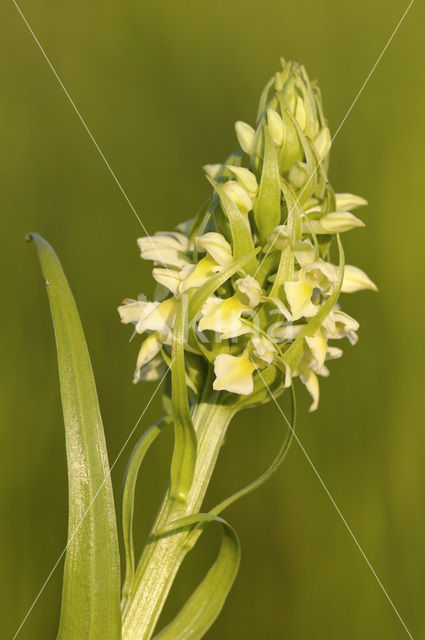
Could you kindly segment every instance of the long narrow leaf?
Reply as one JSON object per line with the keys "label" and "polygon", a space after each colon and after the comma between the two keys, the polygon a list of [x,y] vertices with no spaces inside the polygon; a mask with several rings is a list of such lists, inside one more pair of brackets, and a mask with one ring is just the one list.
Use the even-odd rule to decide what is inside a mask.
{"label": "long narrow leaf", "polygon": [[69,509],[68,542],[65,563],[60,624],[57,640],[119,640],[121,636],[120,593],[120,569],[116,523],[112,489],[102,422],[91,364],[75,301],[58,258],[51,246],[39,234],[30,234],[36,246],[46,284],[55,332],[66,439],[69,488]]}
{"label": "long narrow leaf", "polygon": [[276,456],[270,466],[260,476],[243,488],[228,498],[224,500],[210,511],[213,515],[219,515],[222,511],[241,498],[244,497],[258,488],[262,485],[276,472],[286,456],[292,442],[294,433],[296,417],[296,407],[295,392],[293,386],[291,388],[291,416],[289,422],[289,427],[283,443]]}
{"label": "long narrow leaf", "polygon": [[184,356],[185,328],[187,324],[187,296],[183,295],[178,308],[173,334],[172,361],[171,367],[172,381],[172,401],[174,424],[174,447],[171,468],[170,495],[172,499],[184,501],[191,487],[195,468],[197,452],[197,440],[189,405]]}
{"label": "long narrow leaf", "polygon": [[122,528],[125,553],[125,577],[122,592],[122,600],[121,605],[123,608],[130,593],[135,571],[135,563],[133,537],[133,520],[135,489],[141,464],[148,450],[157,437],[167,425],[172,422],[172,418],[168,416],[163,418],[149,428],[141,437],[136,444],[129,459],[123,480],[122,501]]}
{"label": "long narrow leaf", "polygon": [[254,216],[257,228],[262,242],[265,243],[269,234],[274,228],[280,224],[281,218],[281,197],[280,176],[277,151],[268,127],[264,124],[265,143],[264,158],[261,179],[258,194],[254,208]]}
{"label": "long narrow leaf", "polygon": [[[236,260],[253,251],[254,245],[251,232],[249,228],[248,217],[242,214],[238,207],[228,195],[221,185],[209,177],[208,179],[218,194],[223,210],[229,221],[232,235],[234,260]],[[255,255],[254,255],[246,265],[246,269],[249,274],[253,275],[258,267],[258,264]]]}
{"label": "long narrow leaf", "polygon": [[172,523],[156,535],[163,535],[184,527],[199,526],[211,522],[221,523],[223,535],[219,555],[203,580],[171,623],[155,636],[154,640],[200,640],[212,625],[220,613],[238,572],[240,561],[240,545],[237,535],[230,525],[223,519],[212,514],[205,514],[201,513],[186,517]]}

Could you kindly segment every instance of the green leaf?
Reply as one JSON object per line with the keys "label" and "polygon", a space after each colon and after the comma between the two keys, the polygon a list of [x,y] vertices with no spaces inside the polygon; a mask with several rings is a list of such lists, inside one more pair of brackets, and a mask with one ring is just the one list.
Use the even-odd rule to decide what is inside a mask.
{"label": "green leaf", "polygon": [[327,316],[331,311],[337,302],[341,289],[344,273],[344,253],[339,234],[338,233],[337,238],[339,253],[339,259],[338,282],[335,284],[333,292],[319,309],[317,313],[305,324],[295,340],[283,355],[285,361],[292,371],[296,369],[303,355],[305,347],[303,338],[311,336],[317,331]]}
{"label": "green leaf", "polygon": [[268,278],[271,274],[275,273],[278,267],[280,260],[280,252],[275,251],[273,252],[267,252],[260,262],[260,265],[255,275],[255,277],[262,289],[266,289],[269,285]]}
{"label": "green leaf", "polygon": [[201,526],[210,522],[221,523],[223,535],[219,555],[203,580],[171,623],[156,635],[154,640],[201,640],[212,625],[220,613],[238,572],[240,561],[240,545],[237,535],[230,525],[223,519],[212,514],[207,514],[200,513],[183,518],[171,523],[155,535],[167,535],[178,529],[195,526],[195,532]]}
{"label": "green leaf", "polygon": [[301,161],[303,157],[303,151],[297,130],[281,95],[280,94],[279,99],[281,110],[281,115],[284,125],[284,129],[282,145],[279,154],[279,164],[282,174],[286,175],[296,161]]}
{"label": "green leaf", "polygon": [[[254,245],[252,235],[249,226],[248,218],[242,214],[238,207],[217,182],[208,177],[209,182],[212,184],[220,199],[221,204],[230,224],[233,244],[233,254],[235,261],[254,250]],[[246,265],[247,272],[251,275],[255,272],[258,266],[257,261],[254,254],[250,260]]]}
{"label": "green leaf", "polygon": [[242,489],[223,501],[209,512],[215,515],[219,515],[222,511],[241,498],[249,494],[262,485],[276,472],[286,456],[292,442],[295,428],[296,416],[296,401],[294,388],[292,384],[291,389],[291,416],[289,422],[290,425],[283,443],[278,453],[271,464],[263,474]]}
{"label": "green leaf", "polygon": [[172,401],[174,424],[174,447],[171,468],[170,498],[184,502],[191,487],[195,468],[197,452],[197,440],[189,405],[184,356],[185,330],[187,319],[187,295],[183,295],[178,308],[173,334],[172,361],[171,367],[172,389]]}
{"label": "green leaf", "polygon": [[278,298],[280,300],[285,300],[285,295],[284,285],[288,280],[292,280],[294,267],[294,255],[291,246],[287,246],[281,253],[278,270],[272,287],[269,296]]}
{"label": "green leaf", "polygon": [[314,192],[317,184],[317,171],[320,167],[316,165],[314,155],[309,141],[306,137],[295,117],[288,111],[288,114],[296,128],[303,150],[307,167],[308,178],[304,186],[299,189],[298,194],[298,199],[302,204],[308,201]]}
{"label": "green leaf", "polygon": [[285,201],[287,210],[287,222],[288,226],[291,230],[291,241],[294,242],[301,239],[302,235],[302,219],[304,215],[304,211],[300,204],[294,191],[289,183],[284,179],[282,179],[280,184]]}
{"label": "green leaf", "polygon": [[58,258],[51,246],[40,236],[34,233],[29,236],[35,243],[46,284],[55,332],[66,439],[69,489],[69,508],[68,543],[65,561],[61,616],[57,640],[119,640],[121,636],[120,591],[120,567],[115,513],[106,447],[92,368],[83,331],[73,296]]}
{"label": "green leaf", "polygon": [[172,422],[172,417],[168,416],[163,418],[150,427],[141,437],[136,444],[132,452],[127,465],[123,481],[122,498],[122,525],[123,539],[125,551],[125,578],[122,590],[122,606],[123,608],[130,594],[135,571],[135,563],[133,537],[133,524],[134,502],[135,490],[140,468],[146,454],[151,445],[166,426]]}
{"label": "green leaf", "polygon": [[260,119],[264,114],[267,104],[270,90],[275,83],[275,76],[273,76],[267,83],[264,88],[262,92],[260,97],[257,115],[257,124]]}
{"label": "green leaf", "polygon": [[268,126],[264,125],[265,144],[264,157],[262,172],[258,195],[254,207],[254,218],[262,243],[265,243],[268,235],[274,228],[280,224],[281,216],[281,197],[280,176],[277,152],[269,130]]}

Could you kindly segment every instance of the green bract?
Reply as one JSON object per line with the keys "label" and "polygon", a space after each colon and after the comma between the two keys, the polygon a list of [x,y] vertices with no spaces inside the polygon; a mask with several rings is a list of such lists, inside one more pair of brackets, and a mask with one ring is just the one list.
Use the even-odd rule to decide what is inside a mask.
{"label": "green bract", "polygon": [[[208,207],[194,219],[180,225],[173,231],[138,239],[142,258],[154,261],[153,275],[158,284],[155,301],[127,300],[118,308],[123,322],[135,324],[136,332],[144,336],[133,381],[158,379],[170,361],[177,308],[186,295],[190,302],[207,283],[206,295],[186,334],[184,350],[191,355],[191,368],[196,359],[206,361],[215,373],[213,388],[233,393],[232,401],[238,405],[238,397],[252,395],[258,370],[273,367],[280,382],[275,384],[275,391],[290,384],[291,378],[299,377],[314,399],[310,410],[317,408],[319,395],[318,376],[328,376],[327,361],[342,356],[342,351],[332,343],[345,337],[353,344],[357,339],[358,323],[340,309],[339,294],[377,288],[361,269],[343,263],[342,245],[336,261],[332,254],[336,235],[364,225],[351,211],[367,202],[363,198],[345,193],[336,195],[328,182],[327,169],[331,137],[323,113],[320,92],[316,84],[310,81],[303,66],[282,60],[282,68],[266,86],[261,97],[258,118],[254,127],[244,122],[236,122],[236,132],[240,147],[223,165],[206,165],[205,170],[214,190]],[[252,256],[234,272],[228,267],[246,255]],[[199,361],[199,371],[207,371]]]}

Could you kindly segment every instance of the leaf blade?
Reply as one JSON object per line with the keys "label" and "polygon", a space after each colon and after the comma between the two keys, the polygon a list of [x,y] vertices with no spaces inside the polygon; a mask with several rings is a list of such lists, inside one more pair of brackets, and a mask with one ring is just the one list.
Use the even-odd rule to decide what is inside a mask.
{"label": "leaf blade", "polygon": [[281,216],[281,198],[280,175],[277,152],[271,134],[267,125],[264,125],[265,141],[264,157],[262,173],[257,199],[254,206],[254,216],[256,224],[262,243],[265,243],[269,234],[274,228],[280,224]]}
{"label": "leaf blade", "polygon": [[123,480],[122,494],[121,521],[123,539],[125,554],[125,577],[122,590],[122,599],[121,606],[123,608],[130,593],[135,571],[135,564],[133,538],[133,521],[135,490],[140,468],[146,454],[150,447],[162,431],[172,420],[170,416],[166,416],[151,426],[140,438],[136,444],[129,458]]}
{"label": "leaf blade", "polygon": [[34,241],[46,283],[55,334],[65,429],[68,469],[69,501],[68,543],[65,561],[61,616],[57,640],[67,640],[71,637],[77,640],[119,640],[121,636],[120,591],[120,569],[117,532],[112,487],[102,423],[93,373],[84,335],[73,296],[58,257],[50,245],[40,236],[34,233],[29,237]]}
{"label": "leaf blade", "polygon": [[183,295],[178,307],[173,334],[172,360],[171,367],[172,391],[172,403],[174,423],[174,447],[171,465],[170,498],[184,502],[191,487],[195,470],[197,451],[197,439],[190,411],[186,378],[184,349],[185,341],[185,329],[187,321],[187,295]]}
{"label": "leaf blade", "polygon": [[[209,181],[214,188],[218,195],[224,212],[229,220],[232,235],[234,259],[237,260],[254,250],[254,244],[251,232],[249,228],[249,223],[248,216],[244,216],[239,209],[220,184],[208,177]],[[258,267],[255,253],[246,266],[247,272],[252,276]]]}
{"label": "leaf blade", "polygon": [[238,572],[240,561],[240,545],[237,535],[231,526],[223,519],[210,513],[201,513],[185,517],[171,523],[155,535],[162,535],[180,528],[214,522],[221,524],[223,535],[219,555],[205,577],[170,624],[162,630],[155,636],[154,640],[200,640],[212,625],[220,613]]}
{"label": "leaf blade", "polygon": [[249,494],[261,486],[278,470],[290,448],[294,436],[296,417],[296,408],[295,393],[293,385],[291,387],[291,417],[289,421],[289,429],[281,446],[277,454],[268,468],[257,478],[243,488],[236,492],[228,498],[224,500],[211,510],[210,513],[218,516],[221,512],[243,497]]}

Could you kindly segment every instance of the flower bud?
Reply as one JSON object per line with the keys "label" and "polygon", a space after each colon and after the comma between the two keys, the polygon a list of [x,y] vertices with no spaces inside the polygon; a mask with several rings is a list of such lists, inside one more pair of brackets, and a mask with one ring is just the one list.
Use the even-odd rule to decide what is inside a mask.
{"label": "flower bud", "polygon": [[351,211],[356,208],[367,205],[369,203],[365,199],[359,196],[353,194],[347,193],[339,193],[335,194],[336,202],[336,207],[337,211]]}
{"label": "flower bud", "polygon": [[273,109],[268,109],[267,116],[268,126],[273,140],[276,145],[281,146],[283,139],[283,122],[281,116]]}
{"label": "flower bud", "polygon": [[223,169],[224,165],[220,164],[207,164],[203,166],[203,169],[207,176],[211,177],[212,179],[216,179]]}
{"label": "flower bud", "polygon": [[288,181],[297,189],[301,188],[307,182],[308,178],[308,170],[307,165],[303,162],[297,162],[294,163],[289,172]]}
{"label": "flower bud", "polygon": [[227,168],[233,173],[240,183],[246,190],[250,196],[255,196],[258,191],[258,185],[256,177],[249,169],[242,167],[233,166],[229,165]]}
{"label": "flower bud", "polygon": [[359,268],[352,265],[345,265],[343,281],[341,289],[342,293],[350,293],[367,289],[377,291],[377,287],[374,282],[370,279],[364,271]]}
{"label": "flower bud", "polygon": [[247,214],[252,208],[252,201],[246,190],[236,181],[228,181],[223,185],[223,189],[226,193],[233,201],[238,207],[241,212]]}
{"label": "flower bud", "polygon": [[216,232],[209,232],[195,239],[197,244],[208,252],[213,259],[220,265],[226,266],[232,262],[232,250],[230,245],[224,236]]}
{"label": "flower bud", "polygon": [[249,155],[252,153],[253,145],[254,145],[255,131],[251,126],[246,123],[242,121],[236,121],[235,126],[236,134],[240,145],[243,151]]}
{"label": "flower bud", "polygon": [[359,219],[349,212],[339,211],[341,212],[333,212],[327,214],[320,219],[320,224],[325,233],[338,233],[345,232],[357,227],[365,227],[364,223]]}
{"label": "flower bud", "polygon": [[329,151],[331,143],[331,136],[330,131],[328,127],[323,127],[314,141],[314,145],[319,156],[320,161]]}
{"label": "flower bud", "polygon": [[277,250],[281,251],[285,249],[290,243],[291,232],[289,228],[285,225],[279,225],[273,229],[267,238],[267,243],[265,247],[266,252],[267,251],[271,250],[275,251]]}
{"label": "flower bud", "polygon": [[282,115],[283,131],[282,146],[279,153],[279,167],[282,174],[286,175],[296,161],[302,161],[304,157],[304,153],[302,147],[296,127],[290,116],[287,112],[283,112]]}

